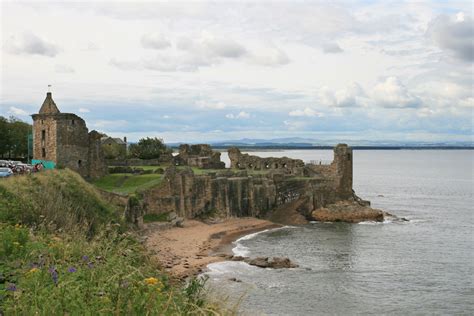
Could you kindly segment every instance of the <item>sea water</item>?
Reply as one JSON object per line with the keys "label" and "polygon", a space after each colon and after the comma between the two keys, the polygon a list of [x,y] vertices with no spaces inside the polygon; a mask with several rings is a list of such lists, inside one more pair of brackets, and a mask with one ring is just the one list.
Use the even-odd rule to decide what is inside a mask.
{"label": "sea water", "polygon": [[[355,150],[354,155],[354,189],[359,196],[372,202],[372,206],[411,220],[407,222],[363,223],[356,224],[315,222],[304,226],[280,228],[245,236],[234,243],[234,253],[250,257],[273,256],[287,257],[298,264],[300,268],[275,270],[258,268],[242,262],[222,262],[209,265],[208,285],[222,296],[228,296],[228,304],[239,302],[239,309],[243,314],[294,315],[353,315],[357,314],[440,315],[474,315],[474,309],[474,196],[474,183],[473,176],[474,150]],[[285,156],[306,160],[332,160],[332,150],[288,150],[277,152],[255,152],[251,154],[263,156]]]}

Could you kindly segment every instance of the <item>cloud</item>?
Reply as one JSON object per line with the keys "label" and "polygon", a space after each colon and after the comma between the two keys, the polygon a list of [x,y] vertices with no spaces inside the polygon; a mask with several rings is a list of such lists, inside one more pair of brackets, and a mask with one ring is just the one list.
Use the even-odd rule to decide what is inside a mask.
{"label": "cloud", "polygon": [[414,108],[419,107],[421,103],[420,99],[416,96],[412,95],[400,81],[395,77],[389,77],[383,82],[379,83],[375,86],[371,95],[372,99],[375,103],[376,106],[387,108]]}
{"label": "cloud", "polygon": [[228,106],[223,102],[211,102],[207,101],[200,100],[195,102],[195,103],[198,107],[198,108],[202,109],[221,110],[226,108]]}
{"label": "cloud", "polygon": [[290,59],[286,53],[282,50],[276,47],[272,46],[261,49],[256,53],[250,55],[249,57],[252,62],[259,65],[268,66],[278,66],[285,65],[290,63]]}
{"label": "cloud", "polygon": [[8,108],[10,109],[9,110],[8,113],[14,115],[23,116],[27,116],[28,114],[27,112],[22,109],[12,106]]}
{"label": "cloud", "polygon": [[471,62],[474,61],[474,21],[470,16],[466,16],[462,11],[455,16],[456,17],[444,15],[439,16],[433,20],[429,28],[428,33],[440,48],[449,52],[458,58],[462,60]]}
{"label": "cloud", "polygon": [[85,108],[79,108],[79,112],[82,113],[88,113],[91,111],[89,109]]}
{"label": "cloud", "polygon": [[294,110],[289,112],[289,116],[300,117],[305,117],[303,116],[310,117],[321,117],[324,115],[308,107],[307,107],[302,110]]}
{"label": "cloud", "polygon": [[341,53],[344,51],[337,43],[333,42],[329,43],[327,43],[322,46],[322,48],[323,52],[328,54],[335,53]]}
{"label": "cloud", "polygon": [[353,82],[348,86],[346,88],[333,91],[326,87],[321,88],[319,92],[319,99],[322,104],[328,106],[341,108],[354,107],[358,107],[366,105],[367,101],[367,96],[365,92],[361,86],[357,83]]}
{"label": "cloud", "polygon": [[210,33],[207,32],[203,32],[194,38],[188,37],[180,37],[177,42],[177,48],[181,50],[188,51],[194,55],[198,55],[209,58],[225,58],[236,59],[242,57],[247,53],[247,49],[244,46],[229,38],[217,37]]}
{"label": "cloud", "polygon": [[58,73],[73,73],[76,71],[71,67],[66,65],[60,64],[59,64],[55,66],[55,71]]}
{"label": "cloud", "polygon": [[244,111],[242,111],[235,115],[231,113],[226,115],[225,117],[229,119],[246,119],[250,118],[250,114]]}
{"label": "cloud", "polygon": [[56,56],[59,52],[59,48],[53,44],[46,41],[42,39],[34,34],[30,32],[23,32],[19,37],[12,36],[8,41],[6,46],[8,51],[14,54],[37,55],[52,57]]}
{"label": "cloud", "polygon": [[159,50],[167,48],[171,46],[171,44],[169,40],[162,35],[158,33],[149,33],[151,34],[146,34],[142,36],[141,41],[141,43],[144,48],[151,49],[155,49]]}

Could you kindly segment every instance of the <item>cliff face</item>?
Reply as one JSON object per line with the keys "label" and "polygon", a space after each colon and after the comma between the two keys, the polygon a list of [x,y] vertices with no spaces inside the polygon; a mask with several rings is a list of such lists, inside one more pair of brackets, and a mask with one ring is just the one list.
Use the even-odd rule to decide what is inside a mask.
{"label": "cliff face", "polygon": [[218,174],[200,175],[194,175],[190,168],[181,170],[171,167],[165,172],[165,179],[161,186],[151,189],[144,194],[143,200],[146,213],[157,213],[176,212],[180,217],[191,218],[210,212],[218,211],[223,215],[241,217],[250,216],[263,218],[269,216],[274,209],[298,200],[300,213],[305,216],[309,216],[312,210],[338,201],[338,197],[333,187],[334,182],[319,179],[305,178],[291,178],[279,175],[267,175],[249,176],[246,171],[236,173],[231,176]]}

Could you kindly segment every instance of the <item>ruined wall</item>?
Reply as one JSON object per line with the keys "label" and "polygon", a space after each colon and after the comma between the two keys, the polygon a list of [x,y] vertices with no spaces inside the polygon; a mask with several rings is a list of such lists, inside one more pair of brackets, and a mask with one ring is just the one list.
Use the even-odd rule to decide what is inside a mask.
{"label": "ruined wall", "polygon": [[174,165],[183,165],[192,167],[196,167],[204,169],[221,169],[225,168],[225,163],[220,160],[221,153],[217,151],[213,151],[210,145],[206,144],[191,145],[184,144],[179,146],[179,154],[174,157]]}
{"label": "ruined wall", "polygon": [[108,169],[104,157],[101,142],[101,134],[94,130],[88,134],[88,177],[92,179],[96,179],[101,177],[106,174]]}
{"label": "ruined wall", "polygon": [[57,154],[56,164],[61,167],[66,167],[79,173],[84,176],[88,177],[88,170],[89,164],[88,160],[89,140],[88,130],[84,120],[74,114],[61,113],[56,115],[57,133],[57,146],[56,150]]}
{"label": "ruined wall", "polygon": [[303,176],[305,163],[299,159],[293,159],[285,157],[281,158],[263,158],[247,154],[242,154],[239,149],[234,147],[228,150],[229,158],[231,162],[231,168],[243,170],[271,171],[269,170],[277,171],[284,174],[296,176]]}
{"label": "ruined wall", "polygon": [[[329,165],[300,165],[301,160],[294,160],[290,162],[288,158],[274,160],[244,155],[237,156],[241,151],[229,150],[230,154],[234,154],[234,164],[249,161],[256,163],[261,167],[263,163],[271,161],[275,163],[287,162],[292,174],[284,172],[270,172],[266,174],[252,175],[246,170],[238,171],[230,170],[202,175],[195,175],[190,167],[180,171],[173,166],[166,170],[162,184],[145,192],[143,199],[145,213],[159,213],[176,212],[180,217],[192,218],[213,210],[218,210],[223,215],[241,217],[245,216],[266,217],[278,207],[298,201],[298,212],[304,216],[310,216],[312,210],[334,203],[341,200],[353,199],[352,184],[352,150],[346,145],[337,145],[334,150],[334,161]],[[303,176],[294,176],[295,172],[298,175],[306,174]]]}

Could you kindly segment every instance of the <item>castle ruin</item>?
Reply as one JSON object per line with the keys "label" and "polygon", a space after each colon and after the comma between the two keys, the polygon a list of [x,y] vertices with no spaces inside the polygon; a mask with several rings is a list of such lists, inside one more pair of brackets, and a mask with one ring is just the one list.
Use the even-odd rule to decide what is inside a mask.
{"label": "castle ruin", "polygon": [[61,113],[55,103],[52,97],[52,93],[48,92],[38,114],[33,114],[33,163],[42,163],[48,168],[68,168],[77,172],[85,178],[98,178],[106,174],[107,170],[104,160],[101,144],[101,135],[96,131],[89,132],[85,122],[81,117],[71,113]]}

